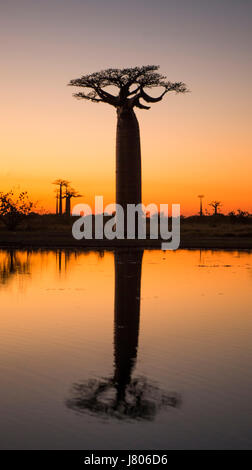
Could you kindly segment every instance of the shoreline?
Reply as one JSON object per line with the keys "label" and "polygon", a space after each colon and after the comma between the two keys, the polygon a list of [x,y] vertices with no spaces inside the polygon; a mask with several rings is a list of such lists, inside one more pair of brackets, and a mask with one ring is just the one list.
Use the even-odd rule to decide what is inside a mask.
{"label": "shoreline", "polygon": [[[68,234],[63,232],[55,233],[45,233],[43,237],[39,234],[26,232],[8,232],[0,233],[0,249],[17,248],[44,248],[95,249],[107,249],[126,248],[161,249],[162,240],[153,240],[149,239],[143,240],[94,240],[76,240]],[[180,245],[178,249],[211,249],[252,250],[252,237],[241,237],[237,236],[231,237],[186,237],[182,235]]]}

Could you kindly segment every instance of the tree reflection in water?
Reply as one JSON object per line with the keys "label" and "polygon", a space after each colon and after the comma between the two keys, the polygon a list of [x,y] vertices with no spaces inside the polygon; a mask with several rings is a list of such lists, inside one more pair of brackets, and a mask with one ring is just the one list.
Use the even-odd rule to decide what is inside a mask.
{"label": "tree reflection in water", "polygon": [[18,274],[24,275],[30,273],[30,260],[29,253],[27,250],[25,260],[21,259],[20,255],[14,249],[10,249],[4,252],[3,257],[0,261],[0,283],[5,284],[13,277]]}
{"label": "tree reflection in water", "polygon": [[178,407],[182,401],[177,393],[162,391],[156,384],[152,383],[144,377],[131,377],[136,362],[138,345],[140,310],[141,271],[143,250],[129,251],[117,250],[115,254],[115,287],[114,330],[114,373],[112,377],[101,379],[91,379],[85,382],[74,384],[71,398],[66,401],[67,408],[84,413],[88,412],[103,417],[108,417],[120,419],[132,419],[153,420],[158,411],[167,407]]}

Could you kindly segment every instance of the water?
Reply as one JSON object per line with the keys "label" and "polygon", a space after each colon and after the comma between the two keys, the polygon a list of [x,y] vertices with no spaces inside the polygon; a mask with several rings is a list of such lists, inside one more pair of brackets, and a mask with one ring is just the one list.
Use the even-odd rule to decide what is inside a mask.
{"label": "water", "polygon": [[1,376],[0,399],[0,449],[185,449],[252,448],[252,293],[252,254],[244,252],[182,250],[174,252],[150,251],[90,253],[57,251],[43,252],[0,251],[0,372]]}

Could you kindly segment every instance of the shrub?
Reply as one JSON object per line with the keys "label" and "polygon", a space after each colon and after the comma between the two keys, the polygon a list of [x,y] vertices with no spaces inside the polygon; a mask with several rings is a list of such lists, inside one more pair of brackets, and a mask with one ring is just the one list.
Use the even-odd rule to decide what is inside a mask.
{"label": "shrub", "polygon": [[25,218],[32,213],[32,211],[34,204],[29,200],[27,192],[21,192],[16,199],[12,190],[6,193],[0,192],[0,218],[9,230],[14,230],[21,221]]}

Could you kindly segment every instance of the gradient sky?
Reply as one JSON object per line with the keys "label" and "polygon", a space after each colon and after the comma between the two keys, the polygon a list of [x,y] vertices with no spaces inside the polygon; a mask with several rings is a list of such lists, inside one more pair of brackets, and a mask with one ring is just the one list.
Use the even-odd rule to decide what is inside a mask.
{"label": "gradient sky", "polygon": [[54,210],[54,188],[51,183],[56,178],[68,179],[85,197],[76,201],[93,205],[94,195],[104,195],[105,203],[115,202],[115,140],[116,112],[110,105],[78,101],[72,98],[73,88],[66,86],[70,79],[108,67],[123,67],[151,64],[159,64],[169,80],[184,81],[192,92],[185,95],[167,95],[163,101],[153,105],[151,111],[137,110],[141,130],[143,177],[143,203],[180,203],[183,214],[196,213],[198,209],[198,194],[205,194],[204,205],[214,199],[222,200],[224,212],[239,208],[252,211],[251,158],[251,34],[252,2],[248,0],[124,0],[11,0],[7,2],[1,1],[0,14],[1,82],[1,145],[0,192],[11,188],[25,190],[47,210]]}

